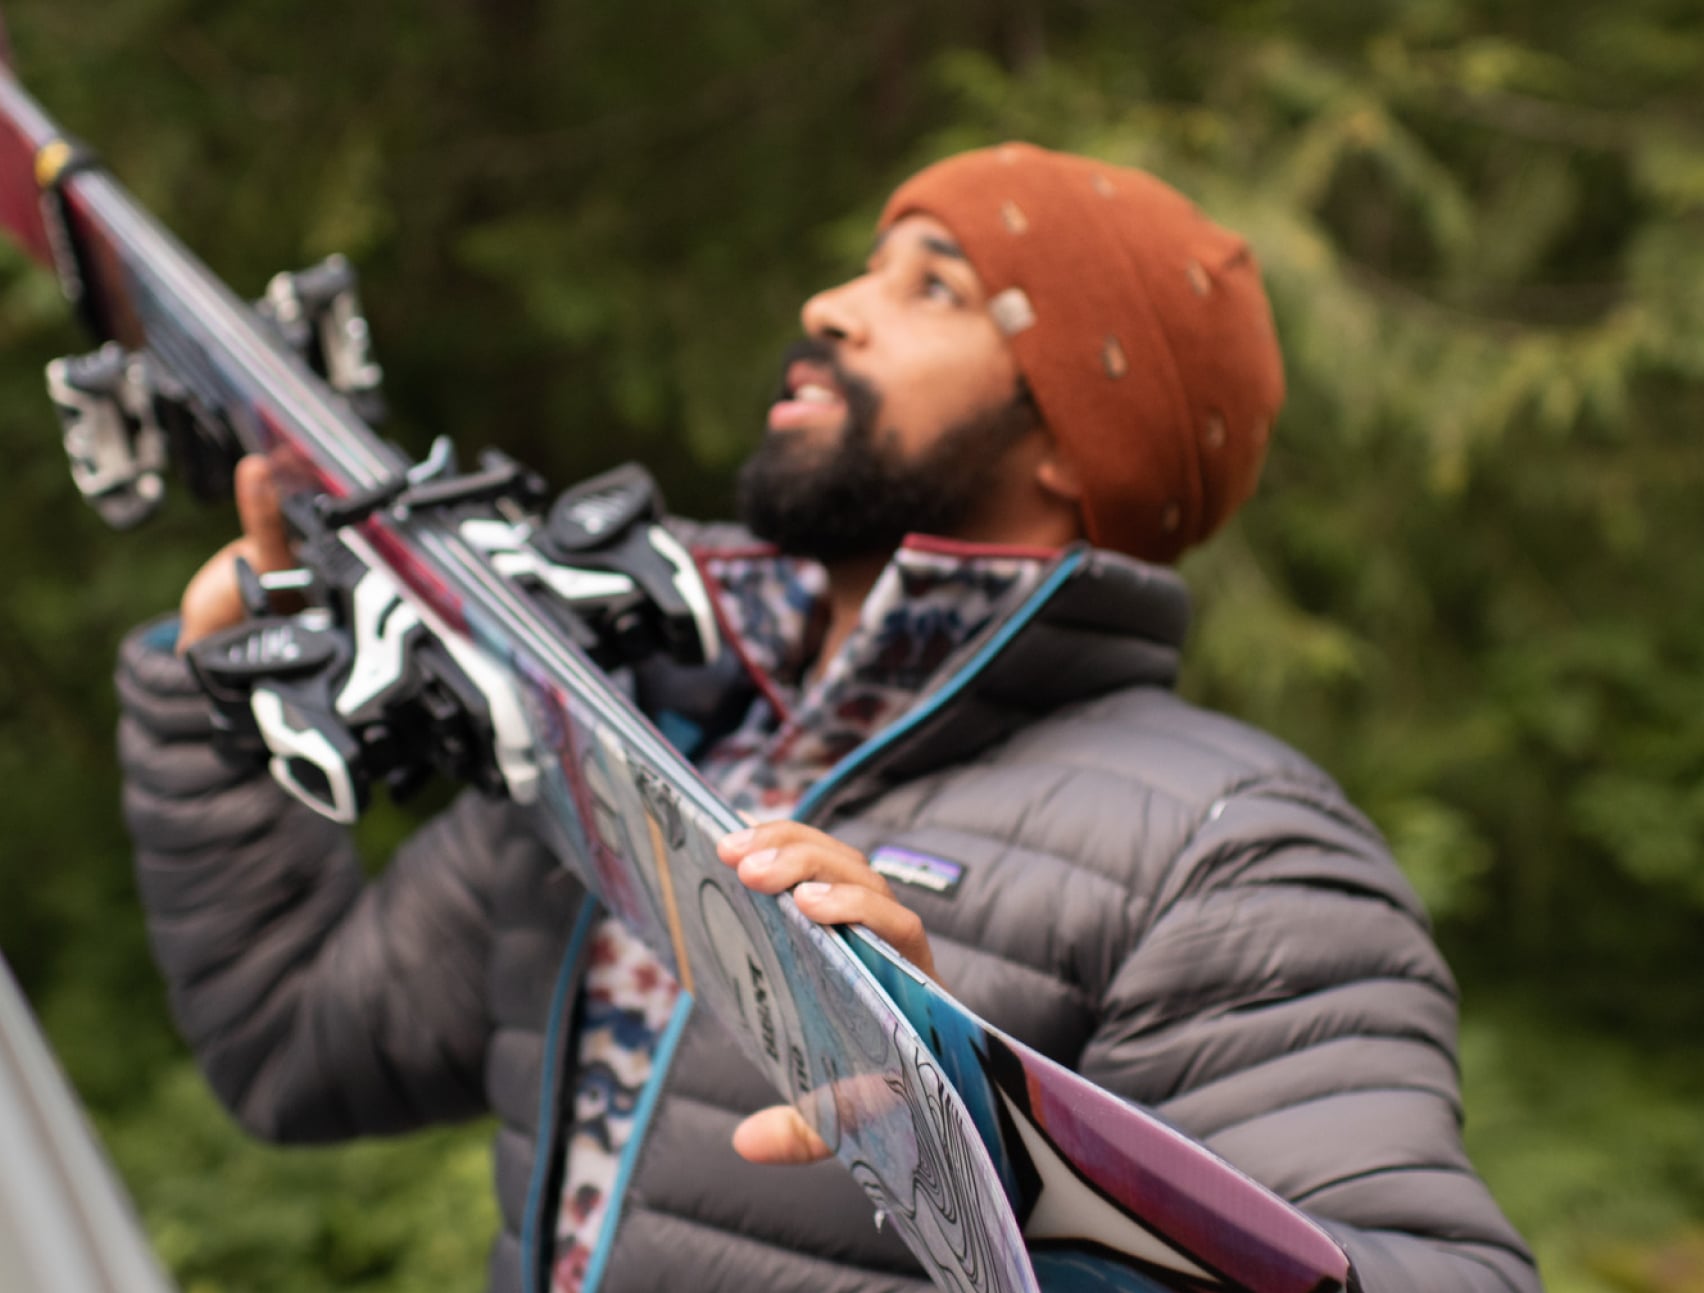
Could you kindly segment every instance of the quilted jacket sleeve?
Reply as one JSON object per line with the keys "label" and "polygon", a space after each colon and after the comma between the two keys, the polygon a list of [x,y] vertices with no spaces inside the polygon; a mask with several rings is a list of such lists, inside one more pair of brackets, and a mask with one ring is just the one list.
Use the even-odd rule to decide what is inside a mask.
{"label": "quilted jacket sleeve", "polygon": [[1317,1218],[1347,1248],[1367,1293],[1530,1293],[1540,1287],[1530,1255],[1465,1157],[1455,1051],[1456,991],[1417,900],[1373,831],[1326,785],[1266,781],[1218,799],[1172,868],[1135,950],[1111,980],[1099,1028],[1082,1059],[1082,1072],[1110,1090],[1145,1093],[1167,1118]]}
{"label": "quilted jacket sleeve", "polygon": [[125,777],[124,808],[135,843],[138,882],[155,954],[167,980],[174,1016],[223,1102],[256,1134],[282,1141],[318,1141],[399,1130],[482,1111],[482,1059],[491,1027],[485,1006],[490,916],[487,889],[495,867],[493,806],[468,795],[409,840],[380,879],[367,884],[347,833],[286,797],[259,768],[236,769],[209,746],[209,710],[187,668],[169,649],[174,627],[167,621],[132,634],[121,650],[117,680],[122,709],[119,743]]}

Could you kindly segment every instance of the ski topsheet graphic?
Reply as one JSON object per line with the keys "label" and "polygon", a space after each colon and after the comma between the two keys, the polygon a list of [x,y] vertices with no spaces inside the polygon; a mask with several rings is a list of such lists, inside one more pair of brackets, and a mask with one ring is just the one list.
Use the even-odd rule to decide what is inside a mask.
{"label": "ski topsheet graphic", "polygon": [[378,385],[348,266],[339,260],[276,280],[256,306],[228,291],[57,128],[6,72],[0,70],[0,218],[26,252],[56,268],[71,304],[105,345],[92,355],[55,364],[48,373],[77,487],[110,522],[134,525],[158,502],[168,457],[199,494],[218,495],[240,453],[268,454],[300,547],[308,611],[279,616],[270,603],[286,577],[247,578],[254,619],[195,648],[194,664],[234,737],[262,749],[281,785],[328,816],[352,821],[378,781],[405,782],[430,766],[526,806],[542,838],[666,963],[697,1004],[711,1010],[782,1095],[801,1110],[942,1288],[956,1290],[1247,1290],[1253,1293],[1327,1293],[1354,1285],[1343,1251],[1309,1219],[1188,1138],[987,1025],[864,930],[828,930],[805,919],[789,899],[752,894],[716,856],[716,841],[742,824],[734,812],[610,684],[602,667],[641,643],[691,660],[720,649],[693,565],[659,523],[642,474],[620,470],[548,503],[537,478],[497,453],[464,472],[447,442],[416,464],[370,429]]}

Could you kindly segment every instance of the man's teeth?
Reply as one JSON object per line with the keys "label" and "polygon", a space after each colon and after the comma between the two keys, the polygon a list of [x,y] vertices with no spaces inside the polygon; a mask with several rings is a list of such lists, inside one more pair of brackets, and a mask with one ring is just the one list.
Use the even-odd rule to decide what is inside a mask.
{"label": "man's teeth", "polygon": [[796,401],[815,404],[829,404],[838,402],[839,396],[833,388],[813,383],[806,383],[797,388],[793,397]]}

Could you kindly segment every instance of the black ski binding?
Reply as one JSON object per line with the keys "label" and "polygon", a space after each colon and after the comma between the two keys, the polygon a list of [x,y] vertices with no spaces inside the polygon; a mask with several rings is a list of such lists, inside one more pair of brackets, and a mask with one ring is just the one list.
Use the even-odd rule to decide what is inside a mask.
{"label": "black ski binding", "polygon": [[435,439],[427,458],[406,473],[337,499],[323,494],[314,501],[318,520],[332,530],[357,523],[383,510],[402,520],[414,511],[445,510],[487,502],[518,518],[534,511],[548,493],[543,479],[502,452],[488,448],[480,455],[480,471],[464,475],[458,471],[454,446],[447,436]]}
{"label": "black ski binding", "polygon": [[369,425],[377,426],[384,420],[386,409],[382,391],[382,367],[372,358],[371,333],[359,301],[356,272],[345,257],[335,253],[318,264],[300,271],[279,273],[269,282],[265,296],[255,303],[256,310],[329,386],[347,399],[356,414]]}
{"label": "black ski binding", "polygon": [[[709,600],[691,557],[662,525],[655,484],[641,469],[628,465],[587,482],[559,497],[542,532],[535,517],[543,482],[501,454],[486,454],[480,472],[459,475],[451,442],[440,438],[426,460],[397,478],[346,497],[294,495],[284,499],[286,521],[298,537],[301,569],[260,575],[239,561],[238,586],[250,619],[190,647],[188,661],[215,705],[221,743],[232,754],[266,757],[271,773],[290,793],[333,821],[354,822],[381,781],[400,797],[435,771],[525,803],[536,795],[538,778],[527,722],[503,669],[453,635],[435,631],[430,614],[408,599],[368,545],[359,524],[380,512],[400,520],[429,510],[446,520],[502,574],[530,590],[595,660],[606,667],[629,664],[662,648],[691,664],[713,658],[719,641]],[[279,613],[280,593],[308,601],[305,611]]]}
{"label": "black ski binding", "polygon": [[[214,705],[221,747],[237,757],[263,755],[273,776],[291,794],[331,820],[352,824],[366,807],[375,784],[387,783],[394,798],[403,798],[435,772],[526,803],[536,792],[536,773],[524,720],[515,707],[512,690],[489,662],[471,650],[461,654],[431,631],[388,574],[346,548],[336,562],[326,562],[331,546],[361,540],[324,534],[304,541],[314,568],[259,576],[245,566],[238,568],[246,606],[268,612],[194,644],[186,657]],[[290,615],[271,612],[272,595],[282,590],[317,593],[324,603]]]}
{"label": "black ski binding", "polygon": [[62,425],[63,439],[75,487],[109,525],[128,530],[152,515],[164,497],[164,473],[168,463],[168,438],[146,357],[128,352],[115,341],[90,354],[53,360],[45,369],[49,393]]}
{"label": "black ski binding", "polygon": [[[635,663],[660,650],[682,664],[708,663],[719,653],[720,635],[704,584],[693,559],[662,521],[662,502],[654,479],[640,466],[629,462],[563,492],[551,507],[544,527],[531,535],[532,558],[493,552],[498,567],[550,589],[594,634],[587,652],[604,667]],[[491,552],[493,544],[464,527],[464,536]]]}

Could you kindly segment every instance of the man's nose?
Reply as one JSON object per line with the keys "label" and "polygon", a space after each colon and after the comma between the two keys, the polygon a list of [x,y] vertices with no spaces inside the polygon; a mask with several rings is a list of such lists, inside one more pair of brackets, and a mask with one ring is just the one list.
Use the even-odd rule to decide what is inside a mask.
{"label": "man's nose", "polygon": [[814,294],[805,303],[801,311],[802,329],[808,336],[843,342],[860,343],[867,338],[866,312],[859,307],[857,290],[859,279]]}

